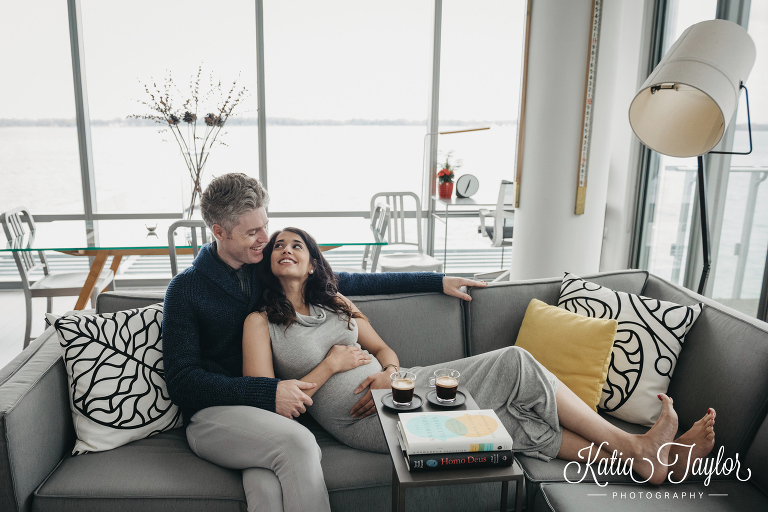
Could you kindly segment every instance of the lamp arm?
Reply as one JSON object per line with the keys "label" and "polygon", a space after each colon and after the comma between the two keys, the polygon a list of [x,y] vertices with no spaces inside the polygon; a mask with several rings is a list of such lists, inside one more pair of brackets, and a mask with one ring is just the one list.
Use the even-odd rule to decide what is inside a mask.
{"label": "lamp arm", "polygon": [[711,151],[708,153],[717,154],[740,155],[747,155],[751,154],[753,149],[751,127],[751,121],[749,105],[748,91],[742,80],[740,83],[740,89],[744,89],[745,93],[745,97],[747,109],[748,126],[749,146],[749,151],[745,152],[733,152]]}

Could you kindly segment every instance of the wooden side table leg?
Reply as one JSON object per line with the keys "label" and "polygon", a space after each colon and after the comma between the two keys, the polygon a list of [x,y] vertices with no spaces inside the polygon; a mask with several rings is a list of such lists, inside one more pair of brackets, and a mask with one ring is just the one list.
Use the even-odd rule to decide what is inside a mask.
{"label": "wooden side table leg", "polygon": [[[509,486],[509,482],[505,480],[506,481],[502,481],[501,497],[500,510],[502,512],[507,512],[507,506]],[[515,512],[521,512],[516,509]]]}
{"label": "wooden side table leg", "polygon": [[93,292],[99,277],[108,257],[108,251],[96,251],[95,257],[88,276],[84,284],[74,309],[77,310],[82,310]]}

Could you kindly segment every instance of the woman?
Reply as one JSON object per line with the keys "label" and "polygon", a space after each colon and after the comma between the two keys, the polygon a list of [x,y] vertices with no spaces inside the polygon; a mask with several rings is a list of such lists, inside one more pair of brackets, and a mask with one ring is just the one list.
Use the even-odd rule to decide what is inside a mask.
{"label": "woman", "polygon": [[[307,392],[314,400],[308,411],[326,430],[343,443],[363,450],[387,452],[387,447],[368,391],[360,398],[362,390],[389,388],[389,375],[400,367],[397,355],[378,335],[355,305],[337,292],[333,271],[311,236],[296,227],[272,235],[265,248],[261,277],[266,289],[261,311],[252,313],[245,321],[243,340],[243,372],[244,376],[278,377],[316,383],[316,387]],[[615,449],[622,458],[634,458],[634,471],[653,484],[663,483],[669,471],[674,471],[677,478],[684,473],[689,447],[669,446],[677,430],[677,417],[670,397],[658,395],[664,406],[658,421],[645,435],[631,435],[610,424],[596,413],[526,351],[515,346],[499,350],[434,366],[409,368],[417,375],[416,386],[425,386],[434,369],[448,367],[461,371],[462,381],[480,407],[494,410],[514,440],[516,451],[545,460],[556,457],[568,460],[585,461],[582,449],[608,442],[599,453],[593,451],[590,459],[609,458]],[[676,442],[694,445],[691,460],[706,455],[714,445],[714,409],[710,411]]]}

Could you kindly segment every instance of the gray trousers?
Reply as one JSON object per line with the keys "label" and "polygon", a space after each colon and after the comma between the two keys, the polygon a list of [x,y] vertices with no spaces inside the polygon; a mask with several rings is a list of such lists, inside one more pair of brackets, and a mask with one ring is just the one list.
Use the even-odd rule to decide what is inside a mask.
{"label": "gray trousers", "polygon": [[190,447],[199,457],[226,468],[242,470],[243,482],[249,512],[271,512],[330,511],[329,499],[320,462],[322,454],[313,434],[305,427],[295,421],[265,410],[247,406],[219,406],[203,409],[194,415],[186,430],[187,437]]}

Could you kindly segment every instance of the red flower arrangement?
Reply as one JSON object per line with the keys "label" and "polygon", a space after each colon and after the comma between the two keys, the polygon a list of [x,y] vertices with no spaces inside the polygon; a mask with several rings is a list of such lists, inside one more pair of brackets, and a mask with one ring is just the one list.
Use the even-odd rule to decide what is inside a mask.
{"label": "red flower arrangement", "polygon": [[441,169],[437,175],[439,184],[453,183],[454,175],[454,171],[459,169],[462,164],[462,160],[457,160],[456,163],[452,163],[453,151],[445,152],[445,161],[441,164],[437,164]]}
{"label": "red flower arrangement", "polygon": [[453,183],[454,175],[453,171],[444,167],[443,169],[438,172],[438,176],[439,184]]}

